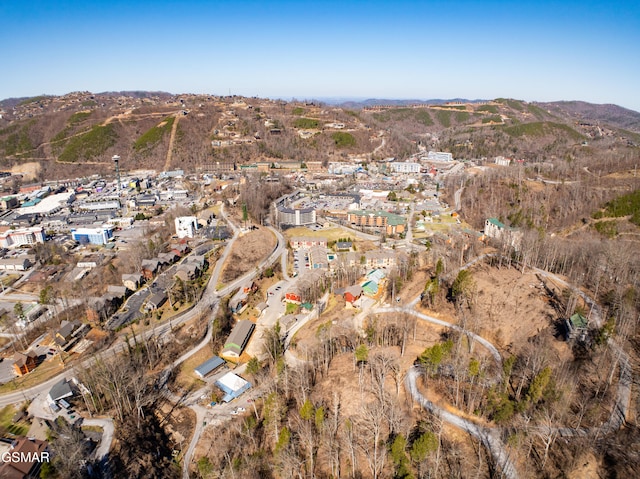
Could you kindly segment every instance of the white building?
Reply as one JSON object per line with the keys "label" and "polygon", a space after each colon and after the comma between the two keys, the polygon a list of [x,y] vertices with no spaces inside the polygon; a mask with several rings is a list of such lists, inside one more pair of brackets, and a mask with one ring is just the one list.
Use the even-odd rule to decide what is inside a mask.
{"label": "white building", "polygon": [[421,167],[420,163],[410,162],[394,162],[389,164],[391,170],[396,173],[420,173]]}
{"label": "white building", "polygon": [[507,226],[495,218],[488,218],[485,222],[484,234],[488,237],[505,242],[517,250],[519,247],[523,235],[521,231]]}
{"label": "white building", "polygon": [[198,227],[197,217],[193,216],[185,216],[183,217],[177,217],[175,220],[176,233],[179,238],[184,238],[186,237],[193,238]]}
{"label": "white building", "polygon": [[73,239],[81,244],[86,244],[105,245],[113,236],[114,225],[102,225],[104,226],[93,228],[71,228],[71,234]]}
{"label": "white building", "polygon": [[75,199],[75,192],[62,192],[64,193],[55,194],[44,198],[36,204],[31,206],[23,206],[17,210],[20,215],[29,214],[39,214],[45,216],[51,215],[70,205]]}
{"label": "white building", "polygon": [[441,152],[429,151],[427,155],[427,160],[430,161],[449,162],[453,161],[452,154],[447,152]]}
{"label": "white building", "polygon": [[316,221],[316,210],[313,208],[295,209],[280,206],[276,208],[277,221],[280,225],[303,226],[301,225],[314,224]]}
{"label": "white building", "polygon": [[40,227],[33,227],[31,228],[22,228],[13,230],[9,230],[1,234],[0,235],[0,246],[5,247],[3,248],[15,247],[27,244],[44,243],[46,239],[44,228]]}
{"label": "white building", "polygon": [[499,156],[495,158],[495,164],[501,166],[509,166],[511,162],[511,159],[503,157],[504,156]]}

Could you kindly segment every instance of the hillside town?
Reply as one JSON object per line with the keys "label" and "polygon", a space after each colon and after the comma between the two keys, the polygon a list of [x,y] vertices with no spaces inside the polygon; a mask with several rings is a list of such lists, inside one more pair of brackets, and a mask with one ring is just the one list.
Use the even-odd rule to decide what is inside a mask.
{"label": "hillside town", "polygon": [[[628,425],[634,406],[631,386],[636,355],[624,342],[635,334],[634,293],[639,275],[627,248],[612,250],[609,241],[635,241],[635,210],[615,204],[634,205],[637,183],[631,155],[594,175],[594,162],[573,170],[543,149],[528,151],[450,130],[424,128],[410,141],[384,124],[390,115],[409,116],[421,124],[427,116],[473,121],[472,128],[500,125],[522,129],[518,122],[540,112],[532,105],[494,102],[372,107],[350,114],[320,105],[192,95],[95,96],[87,92],[40,99],[3,111],[3,121],[30,122],[42,112],[64,115],[64,139],[47,141],[30,152],[59,155],[53,176],[48,161],[13,152],[14,167],[0,173],[0,425],[2,454],[21,459],[0,464],[0,477],[465,477],[470,467],[482,477],[526,477],[529,466],[540,474],[600,467],[595,450],[579,453],[585,437],[603,437],[602,448]],[[68,145],[122,119],[150,126],[125,152],[116,151],[116,141],[94,158]],[[203,160],[197,145],[181,157],[188,128],[210,121]],[[605,135],[604,125],[589,140],[623,145],[625,137]],[[575,154],[589,151],[570,132],[566,147]],[[569,461],[560,450],[570,447],[582,459]],[[5,153],[13,146],[13,133],[3,132]],[[75,169],[82,175],[62,177]]]}

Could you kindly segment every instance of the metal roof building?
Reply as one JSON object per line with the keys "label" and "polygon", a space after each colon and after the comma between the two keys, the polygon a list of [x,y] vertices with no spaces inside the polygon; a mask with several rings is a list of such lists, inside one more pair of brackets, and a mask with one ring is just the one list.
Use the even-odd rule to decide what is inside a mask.
{"label": "metal roof building", "polygon": [[229,356],[237,358],[241,355],[249,340],[255,328],[255,324],[248,320],[241,320],[235,325],[226,342],[223,349],[222,354],[223,355]]}
{"label": "metal roof building", "polygon": [[216,381],[215,385],[222,390],[225,394],[222,400],[224,402],[228,402],[238,397],[252,386],[250,383],[239,376],[231,372],[229,372]]}
{"label": "metal roof building", "polygon": [[214,356],[195,368],[195,372],[199,377],[203,378],[210,373],[216,370],[225,364],[224,360],[218,356]]}

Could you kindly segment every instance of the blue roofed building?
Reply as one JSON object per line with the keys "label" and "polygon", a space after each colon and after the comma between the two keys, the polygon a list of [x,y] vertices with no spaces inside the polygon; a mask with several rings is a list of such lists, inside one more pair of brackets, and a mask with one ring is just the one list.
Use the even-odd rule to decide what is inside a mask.
{"label": "blue roofed building", "polygon": [[114,225],[103,225],[105,226],[94,228],[71,228],[71,234],[73,239],[81,244],[86,244],[105,245],[113,236]]}
{"label": "blue roofed building", "polygon": [[210,373],[218,369],[226,363],[223,359],[218,356],[214,356],[209,359],[197,367],[196,367],[194,371],[200,378],[204,378],[206,376]]}
{"label": "blue roofed building", "polygon": [[239,376],[231,372],[230,372],[219,378],[214,384],[226,394],[222,399],[223,402],[229,402],[238,397],[251,387],[251,383],[250,383]]}

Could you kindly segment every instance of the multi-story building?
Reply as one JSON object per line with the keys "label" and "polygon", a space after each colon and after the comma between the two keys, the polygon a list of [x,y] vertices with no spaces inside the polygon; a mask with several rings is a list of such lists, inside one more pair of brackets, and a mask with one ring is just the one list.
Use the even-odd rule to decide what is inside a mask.
{"label": "multi-story building", "polygon": [[403,233],[405,230],[406,220],[404,217],[384,211],[359,210],[359,211],[348,212],[347,220],[350,224],[361,227],[383,230],[388,234],[392,234]]}
{"label": "multi-story building", "polygon": [[321,246],[325,248],[327,247],[327,238],[317,237],[291,237],[290,244],[293,250],[297,250],[301,248],[310,248],[316,246]]}
{"label": "multi-story building", "polygon": [[23,228],[5,231],[4,233],[0,234],[0,246],[5,248],[21,246],[26,244],[29,245],[37,243],[44,243],[46,239],[44,228],[40,227],[32,227],[30,228]]}
{"label": "multi-story building", "polygon": [[517,250],[520,244],[523,235],[521,231],[505,225],[496,218],[488,218],[485,222],[484,234],[488,237],[493,238],[500,241],[504,241]]}
{"label": "multi-story building", "polygon": [[391,171],[397,173],[420,173],[421,169],[421,164],[414,162],[393,162],[389,164]]}
{"label": "multi-story building", "polygon": [[314,208],[294,209],[281,206],[276,207],[276,216],[278,225],[297,226],[301,226],[316,223],[316,211]]}
{"label": "multi-story building", "polygon": [[113,236],[114,225],[102,225],[104,226],[93,228],[72,228],[71,231],[72,238],[82,244],[86,244],[105,245]]}
{"label": "multi-story building", "polygon": [[453,161],[452,154],[447,152],[441,152],[429,151],[426,159],[429,161],[450,162]]}
{"label": "multi-story building", "polygon": [[183,217],[177,217],[175,220],[176,233],[179,238],[184,238],[186,237],[193,238],[198,227],[197,217],[193,216],[185,216]]}

